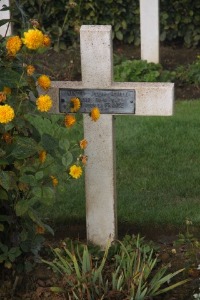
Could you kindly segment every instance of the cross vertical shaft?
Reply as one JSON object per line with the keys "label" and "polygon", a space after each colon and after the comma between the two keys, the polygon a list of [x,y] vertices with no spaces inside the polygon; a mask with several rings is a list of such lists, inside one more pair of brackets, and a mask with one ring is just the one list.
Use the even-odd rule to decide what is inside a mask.
{"label": "cross vertical shaft", "polygon": [[[101,115],[99,120],[96,123],[92,121],[89,116],[84,116],[84,135],[88,142],[88,146],[86,150],[86,155],[88,155],[88,166],[85,173],[86,193],[86,215],[87,237],[88,240],[98,245],[105,246],[109,237],[112,240],[116,238],[116,225],[117,221],[116,214],[116,205],[115,152],[114,121],[112,115]],[[113,80],[112,45],[111,26],[81,26],[81,36],[80,34],[81,52],[82,81],[83,87],[95,89],[110,88]]]}
{"label": "cross vertical shaft", "polygon": [[146,60],[149,62],[159,63],[159,0],[140,0],[140,22],[141,44],[141,58],[142,60]]}

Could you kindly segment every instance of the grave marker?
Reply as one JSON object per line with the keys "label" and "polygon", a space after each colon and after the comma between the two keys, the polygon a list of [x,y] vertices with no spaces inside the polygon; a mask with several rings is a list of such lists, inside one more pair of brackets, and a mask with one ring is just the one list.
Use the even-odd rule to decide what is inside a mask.
{"label": "grave marker", "polygon": [[[173,114],[174,84],[170,83],[151,83],[113,82],[113,75],[111,26],[107,25],[95,26],[89,26],[83,25],[80,32],[81,52],[82,82],[73,81],[57,82],[52,82],[52,87],[49,92],[54,101],[53,113],[59,113],[59,106],[63,112],[63,104],[66,109],[67,94],[77,95],[81,101],[86,101],[83,99],[89,99],[87,103],[94,104],[94,97],[103,108],[105,103],[109,103],[110,96],[113,104],[113,97],[117,99],[114,106],[121,106],[122,101],[128,94],[130,97],[129,102],[133,101],[132,110],[127,112],[128,114],[161,116],[162,115],[168,116]],[[117,236],[116,195],[115,153],[115,141],[113,111],[109,114],[109,110],[107,107],[104,112],[106,114],[101,114],[100,119],[94,123],[88,115],[84,115],[84,136],[88,141],[88,146],[86,149],[86,154],[88,158],[85,175],[86,193],[86,216],[87,238],[90,241],[103,247],[107,244],[108,239],[114,240]],[[107,100],[106,91],[111,94]]]}
{"label": "grave marker", "polygon": [[159,63],[159,0],[140,0],[140,24],[141,46],[141,58],[142,60],[146,60],[149,62]]}
{"label": "grave marker", "polygon": [[[9,0],[0,0],[0,20],[5,19],[10,19],[10,10],[2,11],[1,10],[3,7],[5,5],[9,7],[10,5]],[[0,27],[0,35],[5,36],[10,36],[12,33],[11,27],[10,23],[8,28],[8,23],[7,23],[5,24],[4,25]]]}

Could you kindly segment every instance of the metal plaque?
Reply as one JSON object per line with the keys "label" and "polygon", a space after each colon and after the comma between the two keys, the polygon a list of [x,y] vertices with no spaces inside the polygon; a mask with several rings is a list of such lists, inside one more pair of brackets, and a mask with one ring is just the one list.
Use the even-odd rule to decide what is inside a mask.
{"label": "metal plaque", "polygon": [[84,113],[89,113],[93,107],[98,107],[101,114],[135,114],[135,103],[136,97],[135,90],[119,89],[121,90],[101,89],[70,89],[66,88],[64,89],[59,89],[59,111],[62,113],[70,112],[71,106],[70,100],[74,97],[80,98],[81,106],[79,112]]}

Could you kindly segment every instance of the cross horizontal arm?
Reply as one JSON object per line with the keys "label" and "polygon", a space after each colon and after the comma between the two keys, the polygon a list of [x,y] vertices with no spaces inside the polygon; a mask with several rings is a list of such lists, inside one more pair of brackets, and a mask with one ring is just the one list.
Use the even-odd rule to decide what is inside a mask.
{"label": "cross horizontal arm", "polygon": [[[116,90],[114,89],[122,90],[124,89],[135,90],[136,94],[136,105],[135,115],[156,116],[169,116],[173,114],[174,98],[174,83],[158,83],[150,82],[152,83],[147,82],[143,83],[139,82],[135,83],[129,82],[112,82],[114,83],[106,88],[111,89]],[[53,112],[59,113],[59,88],[83,89],[87,87],[81,83],[83,82],[71,81],[57,81],[52,82],[52,86],[49,94],[51,94],[54,100]]]}

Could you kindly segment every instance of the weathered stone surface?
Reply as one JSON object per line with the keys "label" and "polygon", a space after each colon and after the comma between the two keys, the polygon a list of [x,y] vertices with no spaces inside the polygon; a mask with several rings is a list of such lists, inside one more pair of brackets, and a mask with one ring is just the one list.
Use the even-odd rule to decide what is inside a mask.
{"label": "weathered stone surface", "polygon": [[[10,24],[8,28],[8,23],[6,23],[6,24],[0,27],[0,35],[2,35],[4,37],[6,35],[8,36],[12,34],[12,29]],[[0,20],[5,19],[10,19],[10,11],[8,10],[6,11],[0,11]],[[9,0],[1,0],[0,3],[0,9],[4,8],[3,7],[3,5],[9,6],[10,4],[9,5]]]}
{"label": "weathered stone surface", "polygon": [[142,60],[146,60],[149,62],[159,63],[159,0],[140,0],[140,22],[141,44],[141,58]]}

